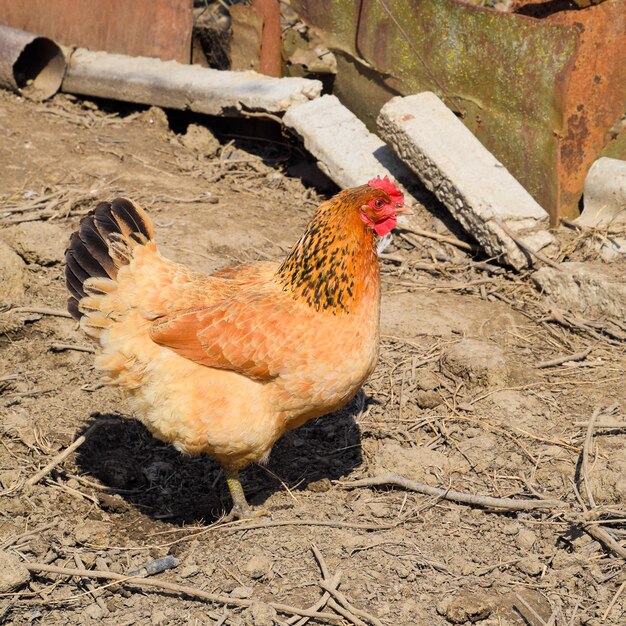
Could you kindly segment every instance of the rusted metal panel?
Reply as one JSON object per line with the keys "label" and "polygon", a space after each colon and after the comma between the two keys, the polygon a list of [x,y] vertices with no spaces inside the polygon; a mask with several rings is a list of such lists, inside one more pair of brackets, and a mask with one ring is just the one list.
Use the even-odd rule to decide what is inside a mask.
{"label": "rusted metal panel", "polygon": [[[564,125],[558,138],[559,144],[558,162],[559,190],[558,204],[566,217],[578,214],[573,209],[577,206],[588,170],[601,153],[617,139],[612,132],[619,120],[626,115],[626,3],[622,0],[616,2],[605,2],[582,11],[570,11],[553,14],[549,19],[553,23],[566,25],[579,32],[579,44],[564,82],[559,85],[559,92],[563,97]],[[626,149],[620,157],[626,158]]]}
{"label": "rusted metal panel", "polygon": [[260,62],[263,26],[263,17],[254,6],[243,4],[235,4],[230,9],[232,35],[230,43],[230,69],[237,71],[253,70],[258,72]]}
{"label": "rusted metal panel", "polygon": [[254,7],[263,17],[263,23],[261,49],[259,64],[259,71],[264,74],[276,77],[281,77],[281,29],[280,6],[278,0],[252,0],[251,7]]}
{"label": "rusted metal panel", "polygon": [[582,10],[559,11],[556,3],[531,4],[534,11],[540,6],[547,16],[542,19],[481,8],[456,0],[356,0],[352,4],[339,0],[294,0],[294,6],[306,21],[321,30],[326,44],[337,56],[336,94],[372,127],[378,110],[391,95],[405,95],[426,90],[435,91],[477,136],[501,160],[557,222],[559,217],[576,215],[586,171],[597,156],[614,138],[610,131],[626,110],[626,64],[622,58],[626,45],[626,0],[610,0]]}
{"label": "rusted metal panel", "polygon": [[136,56],[147,56],[186,63],[190,61],[193,18],[191,0],[56,0],[30,0],[23,2],[12,0],[0,0],[0,23],[46,36],[68,46],[76,46]]}
{"label": "rusted metal panel", "polygon": [[251,4],[243,3],[235,4],[229,8],[232,21],[231,60],[231,69],[236,70],[252,69],[268,76],[280,77],[282,73],[281,69],[281,41],[280,8],[278,0],[252,0]]}

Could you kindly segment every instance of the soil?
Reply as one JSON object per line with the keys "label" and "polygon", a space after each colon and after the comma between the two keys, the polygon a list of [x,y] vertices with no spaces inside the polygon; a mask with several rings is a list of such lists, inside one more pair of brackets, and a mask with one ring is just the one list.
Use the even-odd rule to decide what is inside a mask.
{"label": "soil", "polygon": [[[310,608],[322,596],[320,568],[311,548],[316,545],[331,573],[342,572],[340,590],[353,606],[375,616],[357,622],[423,626],[476,622],[484,626],[625,624],[624,561],[584,531],[574,484],[587,507],[591,491],[600,525],[624,546],[626,497],[625,430],[605,425],[617,421],[626,400],[623,349],[616,337],[560,325],[527,276],[478,264],[453,245],[400,233],[383,255],[382,345],[379,366],[356,399],[339,413],[313,421],[279,440],[266,467],[250,466],[242,476],[251,503],[271,510],[272,522],[218,523],[231,504],[220,469],[210,458],[188,458],[155,439],[131,415],[118,390],[101,386],[93,366],[93,346],[71,319],[57,315],[66,307],[62,252],[81,215],[101,200],[124,194],[144,205],[157,222],[157,238],[164,254],[206,272],[241,261],[281,257],[301,233],[316,204],[333,191],[296,142],[259,122],[221,121],[58,96],[42,105],[0,92],[0,384],[0,623],[60,625],[294,624],[270,602]],[[152,577],[235,599],[253,599],[253,607],[226,606],[179,593],[91,579],[93,595],[85,578],[26,572],[21,564],[36,563],[127,573],[166,555],[175,555],[179,565]],[[499,512],[397,488],[373,487],[345,488],[351,481],[392,472],[423,484],[481,495],[511,498],[547,497],[569,503],[566,509]],[[31,488],[24,483],[94,424],[84,443]],[[414,222],[421,228],[447,232],[427,194]],[[587,490],[581,464],[588,420],[600,409],[590,446]],[[538,363],[590,348],[583,360],[542,369]]]}

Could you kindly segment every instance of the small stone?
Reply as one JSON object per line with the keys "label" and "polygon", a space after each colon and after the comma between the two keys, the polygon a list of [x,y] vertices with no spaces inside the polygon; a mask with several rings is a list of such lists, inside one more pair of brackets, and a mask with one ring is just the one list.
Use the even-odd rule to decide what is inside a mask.
{"label": "small stone", "polygon": [[327,478],[323,478],[312,482],[307,485],[307,490],[312,492],[321,493],[328,492],[331,488],[331,481]]}
{"label": "small stone", "polygon": [[506,359],[502,348],[493,343],[471,339],[464,339],[444,350],[442,357],[442,366],[454,375],[463,379],[471,386],[481,385],[490,386],[501,386],[506,382],[508,374]]}
{"label": "small stone", "polygon": [[271,568],[271,562],[265,555],[256,555],[249,560],[244,567],[244,570],[250,578],[257,580],[267,576]]}
{"label": "small stone", "polygon": [[216,153],[220,146],[220,142],[210,130],[206,127],[194,124],[189,124],[186,134],[181,137],[182,144],[189,149],[198,153],[204,156],[211,156]]}
{"label": "small stone", "polygon": [[386,518],[389,514],[389,508],[386,504],[377,502],[372,502],[367,505],[367,507],[373,516],[377,518]]}
{"label": "small stone", "polygon": [[512,522],[507,524],[506,524],[502,527],[501,532],[506,535],[515,535],[519,533],[520,527],[516,522]]}
{"label": "small stone", "polygon": [[537,540],[537,535],[533,531],[528,529],[522,528],[519,532],[516,538],[516,542],[519,547],[524,550],[530,550],[533,546]]}
{"label": "small stone", "polygon": [[87,552],[85,552],[80,554],[81,559],[86,568],[90,568],[95,564],[96,558],[95,554]]}
{"label": "small stone", "polygon": [[459,595],[450,600],[444,607],[444,614],[447,620],[456,624],[461,624],[468,621],[475,622],[486,618],[491,614],[492,608],[484,593],[474,593],[462,591]]}
{"label": "small stone", "polygon": [[543,566],[539,559],[536,555],[531,555],[525,558],[524,558],[517,563],[516,567],[518,570],[531,576],[536,576],[540,575],[543,570]]}
{"label": "small stone", "polygon": [[137,116],[137,118],[145,122],[148,126],[164,132],[169,130],[169,121],[164,110],[156,106],[151,106],[150,108]]}
{"label": "small stone", "polygon": [[115,513],[122,513],[127,511],[130,509],[130,505],[118,494],[109,494],[103,493],[98,496],[100,503],[100,508],[105,511]]}
{"label": "small stone", "polygon": [[167,616],[165,612],[159,609],[153,609],[151,613],[150,620],[152,626],[161,626],[165,624],[168,620]]}
{"label": "small stone", "polygon": [[12,470],[7,470],[0,472],[0,484],[3,488],[8,490],[9,488],[18,482],[21,476],[21,471],[18,469],[14,469]]}
{"label": "small stone", "polygon": [[108,526],[104,523],[92,520],[88,520],[77,527],[75,531],[75,538],[76,542],[81,544],[90,543],[104,543],[108,536]]}
{"label": "small stone", "polygon": [[419,375],[417,379],[417,384],[418,388],[424,391],[431,391],[436,389],[441,386],[440,382],[438,378],[433,372],[429,371],[425,371]]}
{"label": "small stone", "polygon": [[81,614],[89,620],[99,621],[103,618],[104,612],[97,603],[93,603],[88,606],[83,610]]}
{"label": "small stone", "polygon": [[396,572],[400,579],[407,579],[410,573],[410,570],[405,566],[401,563],[398,563],[395,567]]}
{"label": "small stone", "polygon": [[437,613],[441,615],[445,615],[450,604],[453,598],[449,597],[445,597],[445,598],[441,600],[437,603],[436,608]]}
{"label": "small stone", "polygon": [[464,576],[469,576],[474,574],[476,570],[476,568],[474,564],[469,562],[467,562],[462,566],[461,573]]}
{"label": "small stone", "polygon": [[256,602],[251,605],[248,611],[251,618],[253,626],[272,626],[276,623],[277,613],[275,609],[266,603]]}
{"label": "small stone", "polygon": [[253,594],[253,589],[249,587],[237,586],[230,593],[231,597],[239,599],[245,599],[250,598]]}
{"label": "small stone", "polygon": [[415,394],[415,399],[416,403],[419,407],[423,409],[427,409],[434,408],[438,406],[442,403],[442,399],[440,395],[435,391],[417,391]]}
{"label": "small stone", "polygon": [[67,244],[67,236],[65,230],[60,226],[54,223],[37,221],[39,222],[28,222],[12,226],[3,231],[2,237],[17,253],[27,263],[48,266],[60,263],[64,261]]}
{"label": "small stone", "polygon": [[204,566],[202,570],[204,575],[208,577],[212,577],[215,572],[216,568],[212,563],[209,563]]}
{"label": "small stone", "polygon": [[181,578],[188,578],[197,574],[200,570],[199,566],[196,563],[192,562],[186,564],[180,569],[178,573]]}
{"label": "small stone", "polygon": [[147,480],[152,483],[164,480],[168,475],[172,473],[173,464],[162,461],[155,461],[143,469],[143,472]]}
{"label": "small stone", "polygon": [[30,581],[30,574],[19,558],[11,554],[4,552],[0,552],[0,593],[10,593],[15,591]]}
{"label": "small stone", "polygon": [[109,567],[107,562],[104,557],[101,556],[97,556],[95,560],[95,569],[101,571],[108,571]]}

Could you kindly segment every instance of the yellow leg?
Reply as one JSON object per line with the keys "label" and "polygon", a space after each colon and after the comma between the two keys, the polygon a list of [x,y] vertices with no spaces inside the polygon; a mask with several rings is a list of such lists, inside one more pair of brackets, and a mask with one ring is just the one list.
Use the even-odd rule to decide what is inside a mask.
{"label": "yellow leg", "polygon": [[226,479],[233,503],[233,508],[231,512],[227,517],[227,521],[234,519],[247,519],[263,517],[271,517],[270,512],[262,508],[253,509],[248,505],[243,488],[239,479],[237,471],[229,470],[224,469]]}
{"label": "yellow leg", "polygon": [[224,472],[233,503],[233,509],[230,515],[236,519],[241,519],[248,518],[252,516],[251,510],[247,502],[243,488],[239,479],[238,472],[224,469]]}

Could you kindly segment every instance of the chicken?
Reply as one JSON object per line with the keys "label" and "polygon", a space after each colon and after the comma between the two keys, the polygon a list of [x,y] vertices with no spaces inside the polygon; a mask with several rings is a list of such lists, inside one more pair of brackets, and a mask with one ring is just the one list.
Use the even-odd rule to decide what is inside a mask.
{"label": "chicken", "polygon": [[388,178],[377,178],[360,187],[344,190],[319,206],[303,234],[282,263],[261,262],[235,266],[204,276],[159,255],[151,221],[144,210],[129,200],[120,198],[99,205],[82,220],[78,231],[72,234],[66,256],[66,282],[69,292],[68,309],[86,333],[101,343],[95,366],[104,374],[104,382],[122,388],[134,413],[155,436],[187,454],[209,453],[223,468],[233,501],[232,517],[242,518],[254,515],[246,500],[237,472],[253,461],[265,461],[278,437],[313,418],[333,412],[350,401],[376,366],[379,346],[380,279],[375,239],[394,229],[397,215],[411,213],[395,185]]}

